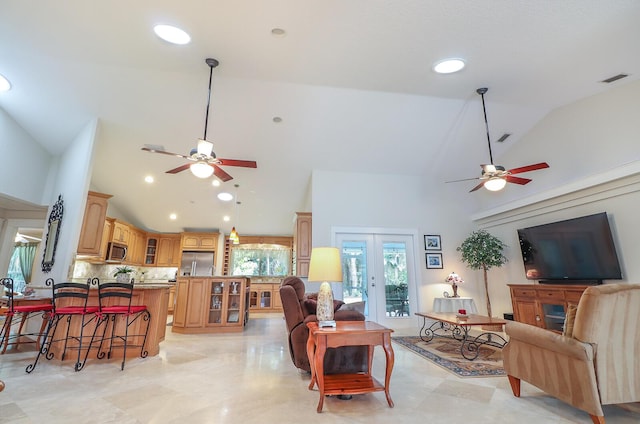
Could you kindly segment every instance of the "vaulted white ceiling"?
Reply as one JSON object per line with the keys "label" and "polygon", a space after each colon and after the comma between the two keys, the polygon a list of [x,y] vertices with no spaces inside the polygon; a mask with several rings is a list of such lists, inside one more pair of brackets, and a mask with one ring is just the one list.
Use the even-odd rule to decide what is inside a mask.
{"label": "vaulted white ceiling", "polygon": [[[151,230],[170,232],[190,228],[219,228],[227,233],[235,220],[246,234],[291,234],[293,213],[305,206],[312,169],[414,175],[443,185],[445,180],[478,176],[480,164],[489,161],[478,87],[490,87],[486,97],[492,139],[511,132],[509,140],[493,147],[497,158],[552,109],[610,89],[601,80],[624,72],[630,76],[613,85],[637,80],[640,70],[637,42],[640,38],[640,1],[628,0],[453,1],[449,0],[349,1],[254,0],[177,2],[170,0],[89,2],[82,0],[55,1],[4,0],[0,13],[0,73],[11,80],[13,90],[0,95],[0,106],[53,155],[60,154],[92,117],[101,121],[91,186],[114,196],[110,202],[135,224]],[[218,157],[258,161],[258,169],[223,168],[235,178],[218,189],[186,172],[175,175],[163,173],[184,163],[179,158],[140,151],[145,144],[160,145],[172,152],[187,154],[203,134],[209,69],[204,60],[211,56],[221,62],[214,72],[208,136]],[[190,33],[193,42],[185,46],[170,45],[156,37],[151,28],[158,23],[175,24]],[[462,57],[468,66],[457,74],[439,75],[431,70],[435,61],[448,57]],[[214,196],[223,189],[238,195],[241,205],[222,204]],[[456,187],[464,197],[473,183]],[[286,30],[284,37],[271,35],[274,27]],[[151,187],[142,179],[149,174],[157,179]],[[224,214],[232,215],[232,223],[221,221]],[[176,222],[168,219],[169,212],[178,214]]]}

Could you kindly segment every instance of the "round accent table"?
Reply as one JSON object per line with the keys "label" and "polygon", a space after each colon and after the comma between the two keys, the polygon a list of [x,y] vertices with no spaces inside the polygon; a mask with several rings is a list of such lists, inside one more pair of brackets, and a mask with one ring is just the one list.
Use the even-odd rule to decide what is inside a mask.
{"label": "round accent table", "polygon": [[477,314],[478,312],[477,308],[474,301],[472,297],[451,297],[447,298],[441,297],[435,297],[433,304],[433,312],[442,312],[457,313],[461,309],[466,309],[467,313],[473,314]]}

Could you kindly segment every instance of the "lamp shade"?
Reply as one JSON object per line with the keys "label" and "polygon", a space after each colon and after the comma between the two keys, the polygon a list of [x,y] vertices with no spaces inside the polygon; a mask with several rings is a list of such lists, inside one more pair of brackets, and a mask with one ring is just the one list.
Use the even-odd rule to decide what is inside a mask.
{"label": "lamp shade", "polygon": [[308,281],[325,282],[342,282],[342,269],[339,249],[334,247],[317,247],[312,249],[308,277]]}

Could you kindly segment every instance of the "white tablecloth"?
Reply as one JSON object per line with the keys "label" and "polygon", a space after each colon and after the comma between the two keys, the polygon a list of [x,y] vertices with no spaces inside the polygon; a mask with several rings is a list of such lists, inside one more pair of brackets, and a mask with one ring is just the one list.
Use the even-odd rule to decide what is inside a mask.
{"label": "white tablecloth", "polygon": [[433,306],[433,312],[453,312],[457,313],[459,309],[466,309],[467,314],[477,314],[478,310],[472,297],[456,297],[458,298],[451,297],[447,298],[439,297],[434,299]]}

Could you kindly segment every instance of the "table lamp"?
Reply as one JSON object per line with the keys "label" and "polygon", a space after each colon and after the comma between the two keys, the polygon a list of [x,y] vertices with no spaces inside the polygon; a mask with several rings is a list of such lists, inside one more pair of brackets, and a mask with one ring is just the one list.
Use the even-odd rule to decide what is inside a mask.
{"label": "table lamp", "polygon": [[330,247],[317,247],[312,249],[308,277],[308,282],[317,281],[322,282],[318,292],[316,313],[319,327],[337,327],[334,318],[333,294],[329,281],[342,282],[342,271],[340,253],[338,248]]}
{"label": "table lamp", "polygon": [[445,280],[447,283],[451,284],[453,291],[453,296],[451,296],[455,298],[459,297],[458,292],[457,294],[458,284],[463,283],[464,283],[464,281],[459,275],[454,272],[451,272]]}

